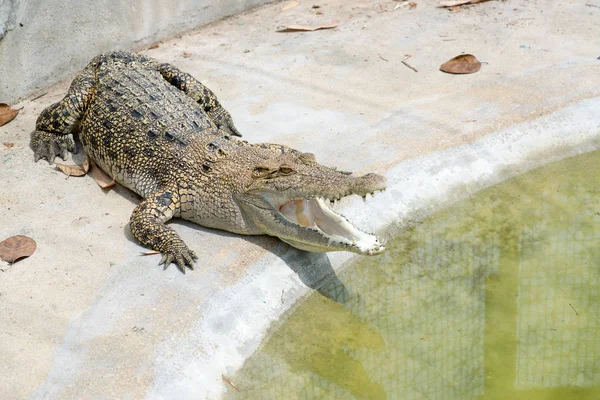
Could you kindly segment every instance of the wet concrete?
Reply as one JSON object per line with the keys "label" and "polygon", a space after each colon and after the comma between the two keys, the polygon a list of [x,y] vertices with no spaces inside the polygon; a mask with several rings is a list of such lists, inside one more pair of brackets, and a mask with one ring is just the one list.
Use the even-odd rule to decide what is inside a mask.
{"label": "wet concrete", "polygon": [[[359,173],[378,172],[388,176],[389,190],[364,204],[352,198],[342,203],[342,212],[364,229],[383,232],[390,224],[403,223],[504,179],[557,159],[600,148],[600,43],[595,25],[600,9],[580,4],[556,4],[551,1],[482,3],[454,13],[436,7],[437,1],[420,1],[416,9],[398,8],[393,1],[348,2],[331,1],[314,10],[308,2],[282,12],[282,3],[269,5],[191,33],[145,53],[192,73],[214,90],[231,113],[247,140],[283,143],[315,154],[320,161]],[[18,118],[0,129],[0,142],[14,142],[12,149],[0,144],[0,175],[4,190],[0,191],[0,232],[3,238],[20,233],[35,238],[39,246],[34,256],[0,270],[0,393],[2,398],[217,398],[230,388],[220,376],[233,374],[260,343],[270,324],[298,299],[332,277],[352,256],[344,252],[310,256],[269,237],[242,237],[177,221],[171,224],[200,257],[197,270],[183,276],[174,267],[164,271],[157,266],[159,256],[139,256],[144,249],[132,239],[126,223],[139,198],[124,188],[104,192],[89,178],[68,178],[42,161],[35,164],[27,142],[40,110],[64,96],[69,81],[48,89],[48,95],[34,101],[24,101]],[[438,70],[440,64],[461,52],[473,53],[484,63],[479,73],[463,76],[446,75]],[[315,23],[339,19],[339,28],[307,33],[277,33],[278,27],[293,23]],[[418,73],[401,64],[407,55]]]}

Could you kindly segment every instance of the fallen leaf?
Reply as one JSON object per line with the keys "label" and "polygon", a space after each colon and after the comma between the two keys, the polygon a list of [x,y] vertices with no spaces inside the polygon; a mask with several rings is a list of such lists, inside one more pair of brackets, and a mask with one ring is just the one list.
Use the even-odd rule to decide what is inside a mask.
{"label": "fallen leaf", "polygon": [[36,242],[27,236],[17,235],[8,238],[0,243],[0,259],[12,263],[21,258],[31,256],[36,249]]}
{"label": "fallen leaf", "polygon": [[406,0],[405,1],[395,0],[395,1],[399,2],[393,9],[392,11],[394,11],[400,8],[404,8],[408,7],[409,9],[413,9],[417,7],[417,3],[413,2],[410,2]]}
{"label": "fallen leaf", "polygon": [[283,11],[298,6],[300,3],[297,1],[290,1],[283,6],[281,10]]}
{"label": "fallen leaf", "polygon": [[159,251],[151,250],[152,251],[141,252],[140,255],[147,256],[147,255],[151,255],[160,254],[160,252]]}
{"label": "fallen leaf", "polygon": [[335,20],[318,25],[309,26],[307,25],[289,25],[282,29],[278,30],[278,32],[286,32],[309,31],[313,31],[323,29],[331,29],[337,27],[340,21]]}
{"label": "fallen leaf", "polygon": [[158,43],[154,43],[156,44],[152,44],[149,48],[148,46],[149,51],[151,49],[155,49],[159,48],[160,44]]}
{"label": "fallen leaf", "polygon": [[56,163],[56,165],[62,172],[68,176],[85,176],[89,169],[89,161],[86,155],[83,165],[67,165]]}
{"label": "fallen leaf", "polygon": [[476,57],[470,54],[464,54],[455,57],[451,59],[445,63],[441,65],[440,70],[444,72],[455,74],[467,74],[474,73],[480,70],[481,66],[481,62],[478,61]]}
{"label": "fallen leaf", "polygon": [[90,174],[98,185],[103,189],[107,189],[113,187],[116,183],[113,178],[106,174],[102,169],[92,162],[90,165]]}
{"label": "fallen leaf", "polygon": [[239,388],[232,382],[230,378],[229,378],[224,375],[222,375],[222,378],[237,391],[240,392]]}
{"label": "fallen leaf", "polygon": [[12,148],[14,145],[14,143],[10,142],[3,142],[4,143],[2,144],[8,148]]}
{"label": "fallen leaf", "polygon": [[183,57],[185,58],[189,58],[191,55],[192,54],[186,51],[183,52]]}
{"label": "fallen leaf", "polygon": [[19,110],[16,110],[10,107],[8,104],[4,103],[0,103],[0,126],[2,126],[6,124],[15,118],[19,112]]}
{"label": "fallen leaf", "polygon": [[451,0],[447,1],[441,1],[440,3],[440,7],[452,7],[469,4],[476,4],[482,2],[491,1],[489,0]]}

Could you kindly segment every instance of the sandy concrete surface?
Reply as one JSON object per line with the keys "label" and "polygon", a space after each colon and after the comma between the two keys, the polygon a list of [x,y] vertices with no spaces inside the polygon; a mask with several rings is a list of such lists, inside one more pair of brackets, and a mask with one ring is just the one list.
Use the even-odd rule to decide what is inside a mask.
{"label": "sandy concrete surface", "polygon": [[[358,173],[377,172],[388,176],[389,190],[366,202],[352,198],[342,202],[341,211],[364,229],[391,233],[390,224],[402,224],[437,207],[513,175],[557,159],[600,148],[600,38],[597,27],[600,9],[580,2],[527,1],[485,2],[453,12],[436,7],[437,1],[420,1],[414,10],[392,1],[329,1],[325,4],[309,1],[284,11],[280,2],[214,24],[144,52],[194,74],[217,93],[247,140],[277,142],[315,153],[319,161]],[[139,256],[144,249],[132,239],[126,223],[139,198],[122,187],[103,192],[90,177],[68,178],[45,162],[34,163],[28,141],[38,113],[63,95],[70,82],[63,82],[35,101],[24,101],[18,118],[0,129],[0,142],[14,143],[14,147],[0,146],[0,238],[21,234],[34,238],[39,246],[34,255],[11,266],[0,264],[0,393],[1,399],[160,398],[217,399],[230,388],[220,376],[232,374],[261,343],[271,322],[307,292],[316,289],[328,296],[323,284],[352,257],[348,253],[310,254],[297,251],[271,237],[242,237],[177,221],[171,224],[199,256],[198,269],[183,276],[176,268],[158,268],[159,256]],[[484,64],[477,74],[458,76],[440,73],[439,65],[462,52],[474,53]],[[277,33],[277,29],[288,24],[314,24],[338,19],[338,28],[305,33]],[[405,59],[418,73],[401,63]]]}

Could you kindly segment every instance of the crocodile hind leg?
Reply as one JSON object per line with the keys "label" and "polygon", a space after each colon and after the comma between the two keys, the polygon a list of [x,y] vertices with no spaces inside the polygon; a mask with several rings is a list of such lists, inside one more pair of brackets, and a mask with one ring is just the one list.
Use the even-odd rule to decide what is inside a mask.
{"label": "crocodile hind leg", "polygon": [[90,68],[86,68],[72,83],[66,96],[60,101],[51,105],[42,111],[36,122],[36,129],[31,138],[31,146],[34,152],[34,158],[36,162],[43,157],[51,164],[57,155],[65,160],[68,152],[76,152],[75,144],[71,135],[83,115],[91,97],[91,91],[94,81],[94,73]]}
{"label": "crocodile hind leg", "polygon": [[176,232],[171,228],[164,224],[173,217],[179,214],[180,204],[179,196],[176,189],[166,189],[154,193],[148,197],[138,205],[132,214],[130,221],[130,228],[133,236],[143,244],[149,246],[153,249],[161,252],[162,258],[159,264],[164,264],[165,270],[173,261],[182,272],[185,273],[186,267],[193,269],[194,265],[194,261],[197,257],[194,252],[190,250]]}
{"label": "crocodile hind leg", "polygon": [[199,81],[189,74],[182,71],[170,64],[169,63],[159,64],[157,68],[165,80],[185,93],[200,105],[212,121],[219,129],[236,136],[242,136],[235,126],[229,112],[224,109],[213,92]]}

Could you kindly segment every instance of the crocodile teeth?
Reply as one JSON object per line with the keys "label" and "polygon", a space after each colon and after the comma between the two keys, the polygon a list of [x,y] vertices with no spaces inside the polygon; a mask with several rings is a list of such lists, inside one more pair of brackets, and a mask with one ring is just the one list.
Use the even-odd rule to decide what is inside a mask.
{"label": "crocodile teeth", "polygon": [[[377,254],[384,250],[385,248],[375,235],[360,230],[352,225],[349,221],[329,207],[330,204],[337,205],[338,200],[337,196],[331,199],[316,196],[311,199],[296,199],[288,201],[284,204],[278,207],[280,214],[292,223],[309,230],[318,232],[323,237],[327,240],[327,246],[339,249],[352,247],[357,252],[364,254]],[[310,244],[306,245],[287,238],[285,241],[302,249],[311,248]]]}

